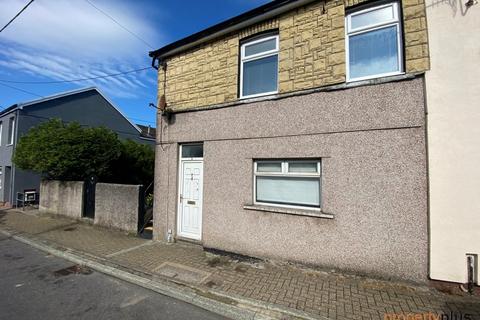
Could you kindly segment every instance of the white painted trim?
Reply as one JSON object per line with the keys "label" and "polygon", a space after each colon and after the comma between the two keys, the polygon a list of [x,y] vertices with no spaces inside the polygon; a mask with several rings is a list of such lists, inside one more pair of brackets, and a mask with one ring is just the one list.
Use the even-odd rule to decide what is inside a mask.
{"label": "white painted trim", "polygon": [[183,167],[184,163],[191,163],[200,162],[202,165],[202,191],[203,193],[204,176],[204,163],[203,158],[182,158],[182,147],[185,145],[198,145],[201,143],[188,143],[186,144],[181,144],[179,147],[178,178],[177,191],[178,189],[177,200],[177,209],[176,230],[178,236],[200,241],[202,240],[203,226],[203,201],[204,197],[203,194],[201,198],[202,202],[201,206],[200,227],[199,235],[192,234],[186,233],[181,231],[182,215],[182,209],[181,196],[183,192]]}
{"label": "white painted trim", "polygon": [[26,102],[20,103],[17,104],[18,107],[23,107],[48,101],[76,94],[85,92],[96,89],[95,87],[88,87],[86,88],[78,89],[67,91],[60,93],[48,96],[43,98],[32,100]]}
{"label": "white painted trim", "polygon": [[[8,130],[9,136],[8,134],[7,141],[7,146],[10,146],[14,144],[15,140],[16,119],[16,118],[17,117],[10,117],[8,120],[9,129]],[[14,119],[13,120],[13,121],[10,120]]]}
{"label": "white painted trim", "polygon": [[296,205],[280,204],[271,203],[267,202],[254,201],[254,205],[270,206],[273,207],[285,208],[300,209],[308,211],[313,211],[318,212],[316,211],[321,211],[321,208],[319,207],[312,207]]}
{"label": "white painted trim", "polygon": [[3,121],[0,121],[0,145],[1,147],[3,140],[2,142],[3,132]]}
{"label": "white painted trim", "polygon": [[[278,53],[279,49],[279,36],[280,35],[276,34],[275,35],[262,37],[255,40],[253,40],[246,42],[241,45],[241,57],[242,61],[256,60],[257,59],[264,56],[269,56],[269,55]],[[275,38],[275,49],[254,54],[249,56],[245,56],[245,51],[246,47],[271,40]]]}
{"label": "white painted trim", "polygon": [[[345,46],[346,76],[346,83],[385,77],[405,74],[403,58],[403,39],[398,2],[392,2],[387,4],[369,8],[348,14],[345,17]],[[350,78],[350,68],[349,45],[349,40],[350,36],[366,33],[385,28],[395,26],[397,31],[397,53],[399,70],[391,72],[366,76],[364,77]],[[394,13],[394,20],[391,20],[376,24],[351,30],[351,16],[357,15],[385,7],[392,6]]]}
{"label": "white painted trim", "polygon": [[[300,160],[290,159],[281,160],[275,159],[270,160],[254,160],[253,165],[253,204],[256,205],[289,208],[306,210],[315,211],[321,211],[322,197],[322,169],[321,160],[313,160],[305,159]],[[257,176],[264,177],[290,177],[313,178],[319,178],[319,197],[320,203],[318,207],[307,206],[297,205],[281,204],[266,202],[256,201],[256,180]],[[317,173],[294,173],[288,172],[288,162],[317,162]],[[257,163],[262,163],[260,162],[273,163],[279,162],[282,163],[282,172],[257,172]]]}
{"label": "white painted trim", "polygon": [[[350,34],[372,29],[380,26],[384,26],[390,24],[395,23],[399,21],[399,17],[398,4],[397,2],[393,2],[379,6],[375,6],[358,11],[356,11],[346,15],[347,21],[347,30]],[[351,28],[351,18],[358,15],[363,14],[381,9],[385,8],[388,7],[392,7],[393,13],[393,19],[383,21],[378,23],[356,28]]]}
{"label": "white painted trim", "polygon": [[[239,95],[240,99],[245,99],[258,97],[276,94],[278,93],[279,79],[279,35],[269,36],[243,43],[240,50],[240,83],[239,88],[240,92]],[[277,55],[277,90],[268,92],[264,92],[256,94],[248,95],[243,95],[243,81],[244,67],[244,63],[257,60],[268,57]],[[250,45],[267,41],[275,38],[276,42],[276,49],[256,54],[251,56],[245,57],[245,47]]]}

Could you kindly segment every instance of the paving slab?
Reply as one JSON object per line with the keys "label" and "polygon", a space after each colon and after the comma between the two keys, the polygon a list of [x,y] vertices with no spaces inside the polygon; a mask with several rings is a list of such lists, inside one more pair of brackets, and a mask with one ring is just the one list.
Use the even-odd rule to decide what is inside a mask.
{"label": "paving slab", "polygon": [[36,211],[19,212],[15,210],[11,209],[9,210],[4,210],[0,211],[0,226],[5,229],[11,230],[17,232],[24,232],[30,234],[36,235],[60,228],[76,224],[78,222],[60,217],[42,216]]}
{"label": "paving slab", "polygon": [[106,229],[83,224],[78,224],[73,226],[69,226],[65,228],[60,228],[41,234],[41,238],[55,242],[67,247],[82,251],[102,257],[117,253],[127,249],[134,248],[149,241],[126,234],[122,232],[108,230]]}
{"label": "paving slab", "polygon": [[64,247],[78,250],[86,254],[100,257],[129,270],[139,271],[196,288],[224,298],[247,299],[268,307],[274,306],[304,312],[309,315],[332,319],[386,319],[390,316],[399,315],[424,315],[429,313],[433,316],[444,314],[480,319],[480,296],[471,296],[459,293],[447,294],[430,287],[390,281],[385,281],[306,268],[300,266],[255,260],[239,260],[233,257],[215,255],[205,252],[201,246],[187,243],[169,244],[144,240],[119,232],[80,223],[75,223],[62,220],[57,221],[53,218],[32,215],[27,217],[21,213],[8,212],[0,215],[0,227],[32,235]]}

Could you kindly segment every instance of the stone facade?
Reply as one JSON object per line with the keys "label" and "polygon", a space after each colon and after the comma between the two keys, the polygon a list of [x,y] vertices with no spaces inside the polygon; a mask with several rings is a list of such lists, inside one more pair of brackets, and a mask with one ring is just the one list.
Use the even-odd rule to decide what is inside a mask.
{"label": "stone facade", "polygon": [[[280,39],[279,66],[279,93],[283,93],[325,86],[345,82],[346,77],[345,54],[345,10],[365,1],[361,0],[347,0],[345,1],[316,1],[304,7],[292,11],[237,32],[166,59],[167,66],[166,79],[164,72],[160,67],[158,80],[159,86],[159,96],[165,94],[168,106],[174,110],[182,110],[230,102],[238,99],[239,48],[241,39],[259,32],[270,30],[278,30]],[[422,72],[429,69],[428,40],[425,13],[425,4],[423,0],[402,0],[405,59],[405,69],[407,73]]]}

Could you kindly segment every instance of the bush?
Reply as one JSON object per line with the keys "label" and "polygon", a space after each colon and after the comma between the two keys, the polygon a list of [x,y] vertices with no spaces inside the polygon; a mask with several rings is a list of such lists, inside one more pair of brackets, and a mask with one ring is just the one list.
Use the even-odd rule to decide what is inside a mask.
{"label": "bush", "polygon": [[39,173],[46,179],[65,180],[85,180],[92,176],[98,177],[98,181],[135,184],[148,184],[153,180],[154,164],[154,152],[151,146],[143,145],[130,140],[124,141],[119,140],[116,133],[106,128],[101,127],[93,128],[85,128],[77,123],[64,124],[61,120],[54,119],[33,128],[25,135],[20,138],[13,157],[14,164],[20,169],[29,170]]}
{"label": "bush", "polygon": [[107,179],[111,182],[134,184],[142,184],[146,187],[153,181],[155,156],[153,148],[151,146],[138,143],[131,140],[122,141],[120,156],[112,164],[110,175]]}

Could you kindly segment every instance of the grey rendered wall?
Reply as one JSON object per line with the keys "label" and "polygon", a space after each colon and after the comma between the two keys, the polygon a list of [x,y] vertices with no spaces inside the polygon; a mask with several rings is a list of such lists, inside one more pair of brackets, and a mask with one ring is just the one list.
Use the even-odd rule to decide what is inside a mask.
{"label": "grey rendered wall", "polygon": [[[204,194],[202,242],[204,246],[253,256],[293,261],[392,278],[426,282],[428,255],[427,198],[423,77],[412,80],[360,87],[339,91],[317,93],[278,100],[260,102],[221,109],[176,115],[171,124],[164,127],[163,145],[157,145],[154,220],[154,237],[165,240],[167,229],[176,230],[178,156],[178,143],[204,141]],[[252,203],[252,163],[255,158],[286,158],[291,157],[322,157],[322,210],[335,216],[333,220],[256,211],[243,210],[243,205]]]}
{"label": "grey rendered wall", "polygon": [[9,191],[13,190],[6,184],[10,184],[13,177],[14,172],[12,168],[10,177],[7,177],[7,171],[5,167],[12,167],[12,162],[11,160],[13,152],[14,146],[8,144],[9,119],[12,117],[16,118],[16,113],[12,112],[0,117],[0,121],[2,122],[2,127],[0,149],[0,165],[2,168],[2,174],[0,177],[2,180],[2,187],[0,190],[0,201],[12,201],[12,195],[15,194]]}
{"label": "grey rendered wall", "polygon": [[103,226],[136,233],[138,226],[138,217],[140,205],[139,200],[141,185],[126,185],[116,184],[96,183],[95,202],[95,214],[94,223]]}
{"label": "grey rendered wall", "polygon": [[61,181],[49,180],[51,181],[43,180],[40,185],[40,199],[39,208],[40,212],[46,212],[65,216],[76,219],[82,218],[83,208],[83,189],[84,183],[76,181]]}

